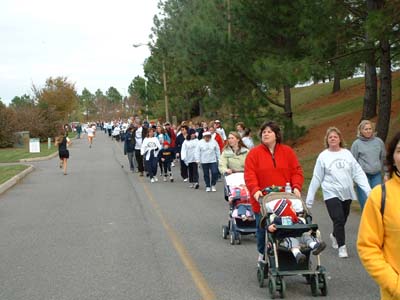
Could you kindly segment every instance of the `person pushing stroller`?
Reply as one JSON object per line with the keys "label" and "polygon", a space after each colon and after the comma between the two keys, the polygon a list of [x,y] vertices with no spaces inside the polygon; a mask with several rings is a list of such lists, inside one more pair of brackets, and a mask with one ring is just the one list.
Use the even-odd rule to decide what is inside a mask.
{"label": "person pushing stroller", "polygon": [[[326,242],[321,241],[317,238],[315,233],[311,231],[304,232],[300,237],[286,237],[280,241],[280,246],[288,249],[292,253],[296,260],[297,264],[304,264],[307,260],[307,256],[301,252],[301,245],[305,245],[311,249],[313,255],[319,255],[326,247]],[[268,232],[272,233],[276,232],[277,228],[276,225],[282,225],[305,224],[305,220],[298,216],[292,205],[291,200],[287,199],[281,199],[275,202],[273,209],[273,213],[271,216],[271,223],[267,228]]]}

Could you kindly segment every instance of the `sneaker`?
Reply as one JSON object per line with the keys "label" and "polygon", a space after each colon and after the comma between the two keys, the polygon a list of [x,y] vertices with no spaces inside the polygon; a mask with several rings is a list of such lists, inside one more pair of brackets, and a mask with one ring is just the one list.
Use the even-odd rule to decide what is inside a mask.
{"label": "sneaker", "polygon": [[153,183],[155,182],[154,178],[151,178],[150,182]]}
{"label": "sneaker", "polygon": [[332,248],[337,249],[339,248],[338,245],[336,238],[332,235],[334,234],[332,232],[329,237],[330,237],[332,244]]}
{"label": "sneaker", "polygon": [[210,187],[206,187],[206,192],[210,192],[211,190],[211,188]]}
{"label": "sneaker", "polygon": [[170,182],[173,182],[174,180],[171,174],[170,178]]}
{"label": "sneaker", "polygon": [[260,263],[264,264],[266,263],[264,257],[264,255],[260,253],[259,253],[257,261],[258,267],[260,264]]}
{"label": "sneaker", "polygon": [[189,188],[194,188],[194,184],[189,184]]}
{"label": "sneaker", "polygon": [[320,241],[322,242],[317,243],[313,249],[313,250],[312,254],[315,255],[319,255],[326,247],[326,243],[324,241]]}
{"label": "sneaker", "polygon": [[158,180],[157,176],[155,176],[153,177],[156,182],[158,182]]}
{"label": "sneaker", "polygon": [[171,164],[172,167],[175,167],[175,163],[173,161]]}
{"label": "sneaker", "polygon": [[348,258],[348,255],[346,245],[344,245],[338,248],[338,256],[341,258]]}
{"label": "sneaker", "polygon": [[195,189],[199,189],[199,183],[195,183],[194,186]]}
{"label": "sneaker", "polygon": [[184,178],[183,181],[186,182],[188,181],[188,178]]}
{"label": "sneaker", "polygon": [[167,181],[167,177],[164,177],[163,180],[165,183]]}
{"label": "sneaker", "polygon": [[216,187],[214,186],[212,186],[211,189],[212,192],[216,192]]}
{"label": "sneaker", "polygon": [[295,257],[297,265],[298,264],[303,264],[305,263],[307,259],[306,255],[302,254],[304,253],[299,252]]}

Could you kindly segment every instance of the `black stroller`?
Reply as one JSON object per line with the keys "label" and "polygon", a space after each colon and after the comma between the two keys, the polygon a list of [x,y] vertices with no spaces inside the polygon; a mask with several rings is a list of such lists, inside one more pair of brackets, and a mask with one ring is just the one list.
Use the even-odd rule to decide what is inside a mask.
{"label": "black stroller", "polygon": [[238,172],[225,176],[224,180],[225,186],[224,185],[225,200],[229,202],[229,218],[228,225],[222,225],[222,236],[225,240],[230,235],[230,244],[234,245],[235,243],[240,244],[242,235],[256,234],[256,225],[254,215],[251,206],[249,193],[245,185],[243,172]]}
{"label": "black stroller", "polygon": [[280,225],[276,225],[277,230],[271,234],[266,228],[266,241],[265,264],[261,263],[258,265],[257,276],[260,288],[264,286],[264,280],[268,278],[268,290],[271,298],[274,299],[278,291],[280,298],[284,298],[286,293],[286,285],[284,280],[284,276],[301,275],[305,277],[311,288],[312,295],[317,296],[320,292],[323,297],[328,294],[326,275],[326,269],[321,264],[320,255],[316,255],[316,268],[312,267],[310,254],[312,250],[308,247],[302,248],[301,252],[306,256],[306,260],[302,263],[297,263],[293,255],[287,248],[280,246],[280,241],[287,237],[300,237],[303,233],[308,232],[315,236],[319,234],[318,225],[312,223],[312,219],[302,199],[296,197],[296,195],[290,193],[272,192],[261,198],[260,199],[262,218],[260,226],[267,228],[271,223],[273,214],[272,210],[276,202],[282,199],[290,199],[290,200],[297,215],[305,220],[305,224]]}

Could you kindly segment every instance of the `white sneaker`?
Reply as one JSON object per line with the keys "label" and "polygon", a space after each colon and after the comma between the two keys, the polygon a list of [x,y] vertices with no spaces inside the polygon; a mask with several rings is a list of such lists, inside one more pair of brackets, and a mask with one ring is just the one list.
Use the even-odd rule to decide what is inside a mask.
{"label": "white sneaker", "polygon": [[194,184],[190,184],[189,187],[189,188],[193,188],[194,186]]}
{"label": "white sneaker", "polygon": [[211,189],[212,192],[216,192],[216,187],[214,186],[212,186]]}
{"label": "white sneaker", "polygon": [[158,181],[158,179],[156,175],[154,178],[157,183]]}
{"label": "white sneaker", "polygon": [[172,167],[175,167],[175,163],[173,161],[171,164]]}
{"label": "white sneaker", "polygon": [[165,183],[167,181],[167,177],[164,177],[163,180]]}
{"label": "white sneaker", "polygon": [[259,253],[257,261],[258,266],[261,264],[259,263],[265,264],[266,263],[264,259],[264,255]]}
{"label": "white sneaker", "polygon": [[211,190],[211,188],[210,187],[206,187],[206,192],[210,192]]}
{"label": "white sneaker", "polygon": [[338,252],[338,256],[341,258],[348,258],[348,255],[346,245],[342,245],[344,246],[339,247]]}
{"label": "white sneaker", "polygon": [[154,178],[151,178],[150,182],[153,183],[155,182]]}
{"label": "white sneaker", "polygon": [[184,182],[187,182],[188,180],[188,178],[183,179]]}
{"label": "white sneaker", "polygon": [[336,238],[334,237],[332,233],[330,233],[329,237],[330,237],[332,244],[332,248],[337,249],[339,248],[338,245]]}

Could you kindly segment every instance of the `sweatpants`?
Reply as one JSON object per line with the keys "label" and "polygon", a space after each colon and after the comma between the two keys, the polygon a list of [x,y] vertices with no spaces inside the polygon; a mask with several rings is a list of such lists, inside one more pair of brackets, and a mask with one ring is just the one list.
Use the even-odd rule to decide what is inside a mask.
{"label": "sweatpants", "polygon": [[348,216],[350,212],[350,207],[353,200],[348,200],[342,201],[338,198],[332,198],[330,199],[324,200],[330,217],[333,223],[333,235],[336,239],[339,247],[345,245],[345,226]]}
{"label": "sweatpants", "polygon": [[199,181],[198,164],[195,162],[190,162],[188,166],[189,178],[189,182],[192,183],[198,183]]}

